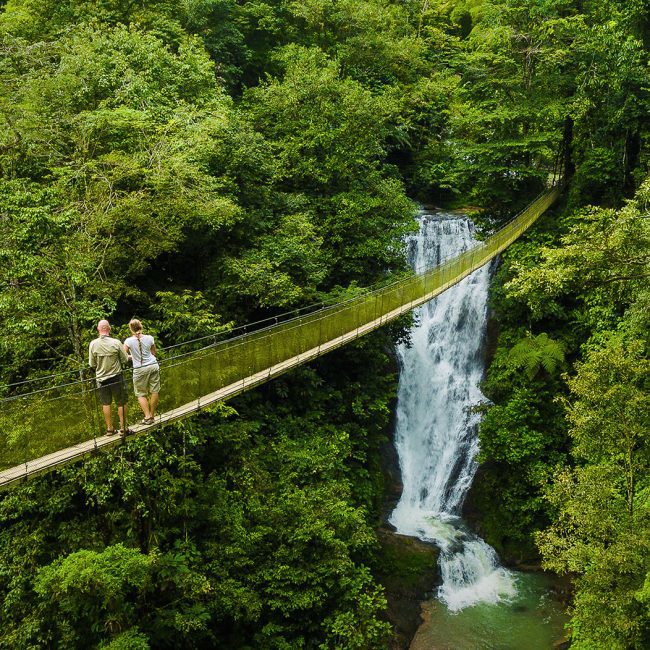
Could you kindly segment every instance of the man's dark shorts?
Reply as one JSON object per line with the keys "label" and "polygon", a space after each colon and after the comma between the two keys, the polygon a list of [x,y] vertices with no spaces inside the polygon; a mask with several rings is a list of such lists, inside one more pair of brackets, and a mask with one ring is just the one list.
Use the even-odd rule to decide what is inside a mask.
{"label": "man's dark shorts", "polygon": [[113,397],[118,407],[127,403],[127,391],[123,373],[120,373],[98,383],[99,396],[100,400],[103,405],[111,405]]}

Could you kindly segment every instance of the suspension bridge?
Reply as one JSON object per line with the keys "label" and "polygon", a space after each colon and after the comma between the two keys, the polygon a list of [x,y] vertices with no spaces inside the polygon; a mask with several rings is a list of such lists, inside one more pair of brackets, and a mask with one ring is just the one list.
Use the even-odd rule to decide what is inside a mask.
{"label": "suspension bridge", "polygon": [[[295,367],[308,362],[376,329],[437,296],[497,256],[533,224],[557,199],[562,188],[555,182],[506,225],[476,246],[434,268],[420,271],[387,285],[367,291],[349,300],[302,312],[282,320],[276,318],[257,324],[253,332],[241,327],[224,341],[210,335],[194,343],[197,349],[177,353],[163,360],[161,365],[162,389],[160,396],[160,412],[152,425],[134,424],[129,427],[137,435],[190,416],[210,405],[257,386]],[[2,399],[0,419],[0,488],[40,472],[49,470],[122,442],[120,437],[106,435],[93,380],[81,378]],[[134,419],[140,414],[137,404],[130,403],[129,414]]]}

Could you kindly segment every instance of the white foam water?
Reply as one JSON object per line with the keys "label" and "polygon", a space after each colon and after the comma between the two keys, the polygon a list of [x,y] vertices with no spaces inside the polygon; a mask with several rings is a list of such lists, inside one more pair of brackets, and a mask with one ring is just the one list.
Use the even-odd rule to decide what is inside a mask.
{"label": "white foam water", "polygon": [[[403,493],[389,520],[399,533],[418,537],[439,545],[442,583],[437,596],[454,612],[480,602],[495,603],[516,595],[515,576],[500,565],[495,551],[477,536],[466,529],[459,518],[460,511],[477,469],[479,415],[474,408],[485,399],[478,388],[483,371],[482,344],[485,333],[490,267],[486,265],[418,310],[409,345],[401,344],[397,350],[400,366],[395,441],[401,469]],[[409,260],[414,268],[432,267],[460,253],[475,244],[473,224],[467,217],[421,212],[419,233],[407,240]]]}

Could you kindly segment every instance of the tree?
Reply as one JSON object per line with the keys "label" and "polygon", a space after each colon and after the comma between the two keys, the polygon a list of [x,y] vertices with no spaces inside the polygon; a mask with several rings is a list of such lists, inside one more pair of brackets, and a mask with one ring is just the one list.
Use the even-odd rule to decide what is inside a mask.
{"label": "tree", "polygon": [[456,164],[449,174],[448,182],[459,192],[467,192],[471,198],[487,206],[492,216],[507,213],[517,206],[521,196],[528,196],[543,186],[556,157],[560,142],[562,122],[567,111],[572,88],[570,69],[572,40],[580,21],[566,12],[563,1],[538,3],[526,0],[480,2],[480,12],[473,11],[476,19],[455,62],[461,78],[452,100],[449,131]]}
{"label": "tree", "polygon": [[105,630],[111,635],[116,635],[128,630],[137,632],[138,610],[152,586],[152,569],[156,561],[156,555],[145,556],[135,549],[129,549],[120,544],[98,552],[80,551],[39,570],[34,589],[43,601],[51,603],[51,620],[54,626],[51,642],[69,646],[76,646],[99,639],[96,631]]}
{"label": "tree", "polygon": [[[539,252],[541,263],[527,268],[516,262],[513,266],[516,276],[506,285],[511,295],[525,300],[533,316],[538,318],[551,309],[549,303],[570,292],[588,309],[592,306],[594,315],[600,319],[603,326],[612,326],[617,314],[610,312],[614,305],[618,312],[622,306],[631,305],[640,294],[650,274],[650,224],[645,216],[650,200],[650,180],[646,180],[640,187],[635,198],[620,210],[586,208],[568,220],[568,232],[562,236],[560,246],[542,248]],[[598,322],[594,319],[593,326],[598,327]]]}
{"label": "tree", "polygon": [[297,195],[307,211],[316,235],[323,243],[321,253],[330,265],[329,275],[323,282],[327,288],[343,283],[344,278],[353,277],[363,284],[370,284],[383,276],[387,269],[404,267],[404,258],[399,245],[401,238],[412,226],[413,204],[406,198],[402,185],[382,162],[388,147],[387,142],[395,128],[396,101],[388,97],[374,95],[357,82],[342,78],[336,63],[319,50],[288,46],[278,55],[285,68],[283,79],[269,79],[266,84],[251,90],[245,95],[248,109],[255,124],[271,142],[277,163],[276,180],[279,189]]}
{"label": "tree", "polygon": [[639,341],[626,341],[620,336],[613,336],[602,349],[592,351],[569,384],[573,395],[567,412],[578,468],[558,474],[549,492],[549,499],[557,511],[557,518],[547,530],[537,536],[545,567],[557,571],[577,574],[576,585],[577,589],[572,619],[572,644],[579,648],[644,648],[650,639],[650,621],[639,597],[650,568],[650,510],[648,502],[650,459],[650,412],[647,386],[650,378],[650,363]]}

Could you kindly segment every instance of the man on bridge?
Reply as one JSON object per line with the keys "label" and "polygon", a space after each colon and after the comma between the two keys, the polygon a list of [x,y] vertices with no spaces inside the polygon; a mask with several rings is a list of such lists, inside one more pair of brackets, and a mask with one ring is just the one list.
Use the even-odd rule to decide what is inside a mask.
{"label": "man on bridge", "polygon": [[128,363],[128,358],[120,341],[109,336],[111,327],[108,321],[104,319],[99,321],[97,328],[99,336],[89,344],[89,364],[96,372],[96,379],[108,435],[117,433],[112,424],[111,405],[114,396],[117,405],[121,431],[123,436],[130,432],[127,427],[127,393],[122,367]]}

